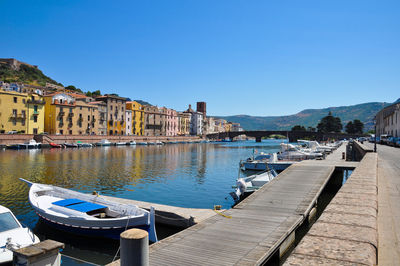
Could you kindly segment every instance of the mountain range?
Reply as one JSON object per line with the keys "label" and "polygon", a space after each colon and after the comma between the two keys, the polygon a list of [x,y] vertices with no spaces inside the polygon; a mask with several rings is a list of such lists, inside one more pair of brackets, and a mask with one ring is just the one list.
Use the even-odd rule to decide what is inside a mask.
{"label": "mountain range", "polygon": [[[394,103],[380,102],[371,102],[369,103],[365,103],[349,106],[331,107],[320,109],[306,109],[296,114],[285,116],[253,116],[245,115],[223,116],[216,116],[216,118],[221,118],[231,122],[240,123],[243,129],[248,130],[289,130],[296,125],[301,125],[305,127],[312,127],[316,128],[320,120],[330,112],[335,116],[340,118],[344,127],[349,121],[353,121],[354,119],[358,119],[364,123],[364,131],[372,130],[374,126],[373,120],[377,112],[378,112],[383,108]],[[395,102],[400,102],[400,97],[399,99]]]}

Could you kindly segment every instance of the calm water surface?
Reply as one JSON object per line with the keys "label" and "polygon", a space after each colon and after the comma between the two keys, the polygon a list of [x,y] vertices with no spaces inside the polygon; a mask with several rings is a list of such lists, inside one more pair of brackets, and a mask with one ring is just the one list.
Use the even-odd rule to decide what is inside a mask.
{"label": "calm water surface", "polygon": [[112,261],[112,255],[118,247],[118,243],[109,243],[99,246],[76,237],[61,234],[41,224],[27,201],[28,193],[28,186],[17,178],[22,177],[34,182],[50,184],[88,193],[95,191],[106,195],[183,207],[198,208],[211,208],[215,205],[221,205],[225,208],[230,208],[234,202],[229,195],[239,174],[238,165],[240,160],[250,157],[254,150],[268,152],[274,152],[279,150],[279,140],[265,140],[261,143],[247,141],[218,144],[209,143],[205,144],[172,144],[160,146],[153,146],[101,147],[82,149],[53,149],[16,151],[10,150],[0,151],[0,204],[10,208],[21,222],[33,229],[42,238],[51,238],[67,243],[66,254],[102,264]]}

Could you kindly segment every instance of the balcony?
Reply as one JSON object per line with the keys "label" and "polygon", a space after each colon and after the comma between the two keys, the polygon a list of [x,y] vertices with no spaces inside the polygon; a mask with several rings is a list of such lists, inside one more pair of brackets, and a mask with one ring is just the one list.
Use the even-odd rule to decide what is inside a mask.
{"label": "balcony", "polygon": [[60,117],[65,115],[65,112],[62,111],[58,113],[59,118]]}
{"label": "balcony", "polygon": [[27,103],[30,104],[35,104],[44,105],[45,103],[45,101],[43,100],[34,100],[31,99],[27,100]]}
{"label": "balcony", "polygon": [[33,115],[39,115],[39,112],[37,110],[33,112]]}
{"label": "balcony", "polygon": [[22,119],[26,119],[26,115],[22,113],[23,114],[18,114],[17,118]]}
{"label": "balcony", "polygon": [[68,112],[68,117],[73,117],[74,115],[74,113],[70,112],[69,114]]}

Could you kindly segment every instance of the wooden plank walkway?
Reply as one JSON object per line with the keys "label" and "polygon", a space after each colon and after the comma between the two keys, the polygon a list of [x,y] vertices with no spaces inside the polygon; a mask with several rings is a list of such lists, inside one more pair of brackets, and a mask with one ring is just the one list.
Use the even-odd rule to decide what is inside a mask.
{"label": "wooden plank walkway", "polygon": [[[290,233],[298,227],[307,216],[334,170],[336,164],[347,165],[340,157],[345,147],[341,147],[322,161],[310,161],[293,165],[284,171],[276,178],[233,208],[224,212],[224,214],[232,217],[231,219],[217,215],[150,246],[150,265],[231,265],[235,264],[246,265],[260,264],[275,252],[280,245]],[[350,164],[346,166],[353,167],[357,164]]]}

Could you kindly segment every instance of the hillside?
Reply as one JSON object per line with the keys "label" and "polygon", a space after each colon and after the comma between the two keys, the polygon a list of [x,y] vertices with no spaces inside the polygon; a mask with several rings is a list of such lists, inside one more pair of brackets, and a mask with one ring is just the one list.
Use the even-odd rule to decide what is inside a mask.
{"label": "hillside", "polygon": [[364,124],[364,130],[367,131],[373,129],[373,119],[376,113],[383,108],[392,103],[378,102],[370,102],[372,103],[367,103],[350,106],[332,107],[321,109],[307,109],[293,115],[285,116],[251,116],[245,115],[225,116],[217,117],[233,122],[240,123],[245,130],[286,130],[290,129],[295,125],[302,125],[306,127],[316,127],[322,117],[326,116],[331,111],[333,115],[339,117],[344,125],[349,121],[356,119],[361,120]]}
{"label": "hillside", "polygon": [[14,82],[18,82],[26,84],[44,86],[48,83],[59,85],[62,85],[49,77],[43,74],[43,72],[37,68],[27,65],[21,64],[18,69],[13,68],[9,65],[4,63],[0,63],[0,80],[11,83]]}

